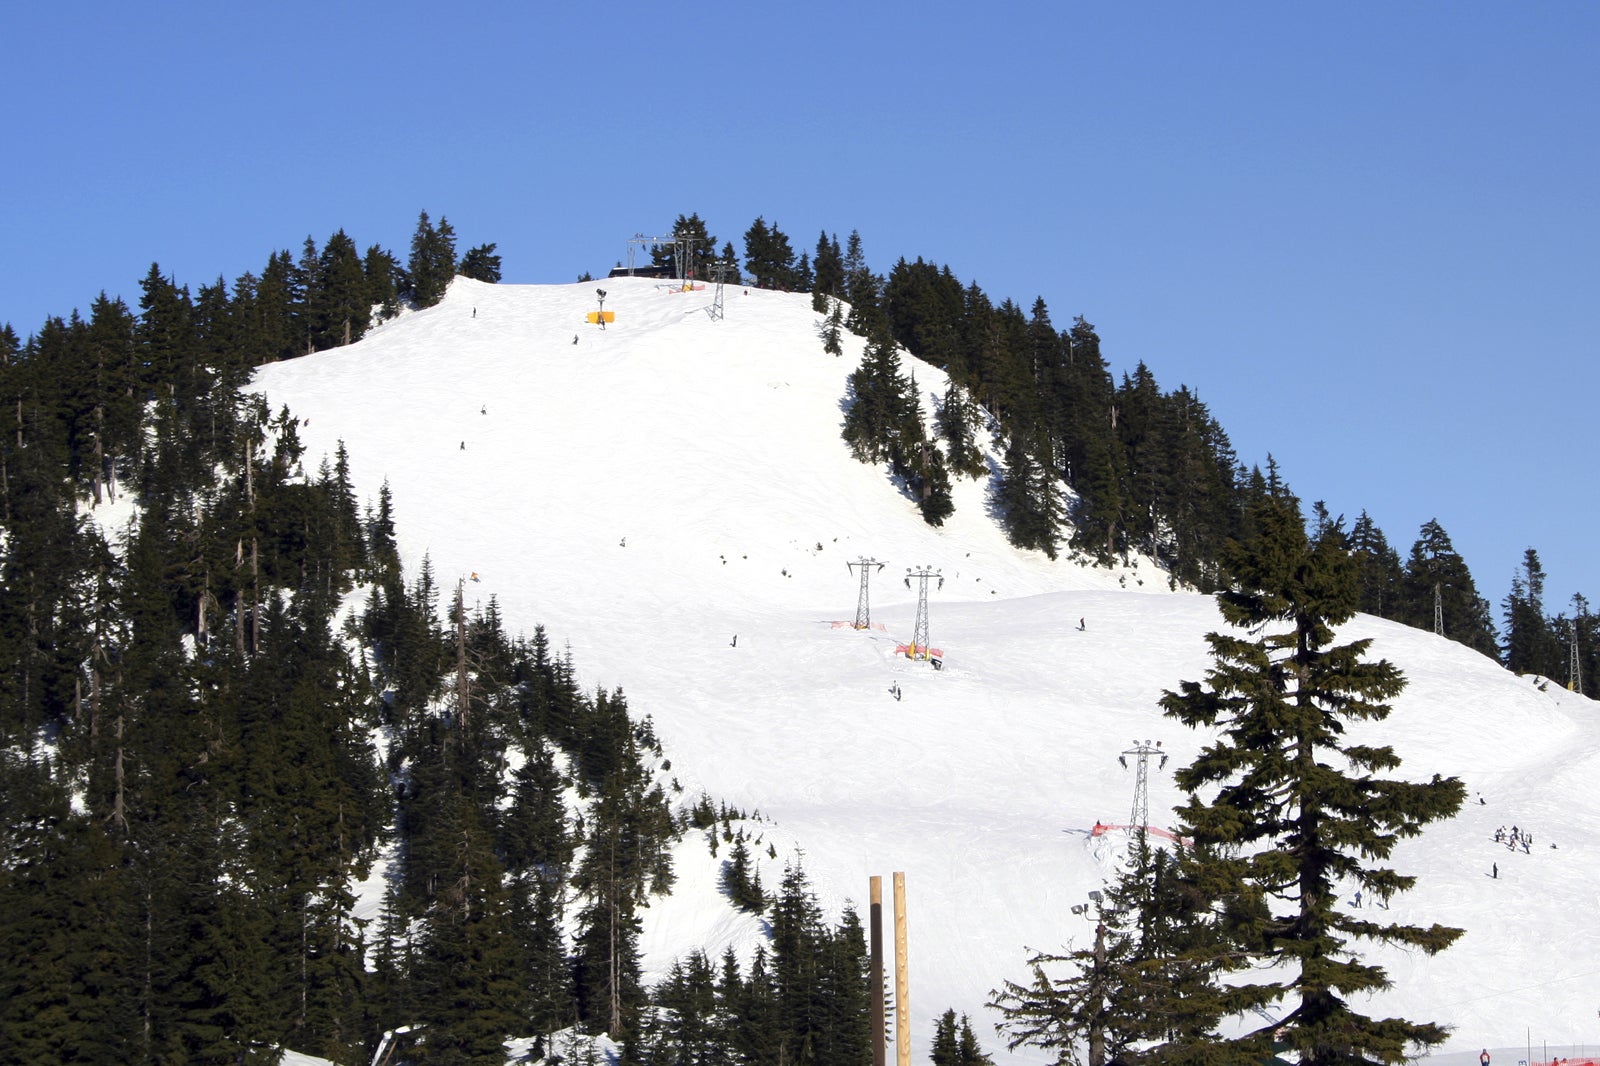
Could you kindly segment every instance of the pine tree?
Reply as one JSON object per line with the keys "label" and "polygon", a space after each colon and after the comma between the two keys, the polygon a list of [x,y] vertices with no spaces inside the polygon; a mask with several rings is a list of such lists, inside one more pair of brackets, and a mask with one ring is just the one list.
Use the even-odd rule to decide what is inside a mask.
{"label": "pine tree", "polygon": [[745,269],[752,278],[752,284],[757,288],[791,291],[796,288],[795,257],[788,238],[775,224],[769,225],[762,217],[758,217],[744,235],[745,253]]}
{"label": "pine tree", "polygon": [[1347,723],[1382,722],[1405,681],[1393,663],[1366,661],[1370,639],[1335,645],[1333,628],[1351,618],[1358,603],[1354,568],[1342,530],[1335,524],[1309,539],[1291,497],[1271,495],[1252,514],[1255,535],[1226,560],[1238,586],[1217,596],[1224,619],[1248,634],[1210,633],[1214,665],[1203,683],[1187,681],[1161,698],[1164,713],[1193,728],[1220,729],[1220,737],[1175,777],[1190,799],[1179,810],[1183,834],[1196,845],[1186,873],[1210,889],[1235,952],[1233,967],[1273,963],[1289,971],[1281,981],[1257,981],[1239,972],[1218,989],[1228,1013],[1245,1017],[1290,995],[1297,1001],[1277,1025],[1226,1041],[1241,1054],[1266,1057],[1275,1034],[1309,1066],[1358,1061],[1400,1063],[1411,1049],[1438,1045],[1447,1031],[1434,1023],[1371,1019],[1351,1007],[1350,998],[1389,986],[1383,968],[1360,960],[1353,943],[1367,939],[1403,944],[1432,955],[1460,937],[1461,930],[1370,921],[1339,907],[1342,887],[1352,886],[1379,900],[1411,888],[1416,878],[1374,864],[1387,858],[1399,841],[1458,811],[1465,794],[1459,779],[1438,777],[1420,784],[1376,776],[1400,765],[1393,749],[1346,738]]}
{"label": "pine tree", "polygon": [[1536,550],[1530,547],[1525,551],[1521,571],[1513,577],[1511,590],[1504,602],[1505,637],[1502,647],[1502,663],[1514,673],[1551,677],[1562,677],[1569,659],[1561,654],[1560,641],[1545,613],[1543,599],[1545,575]]}
{"label": "pine tree", "polygon": [[502,277],[502,257],[496,253],[497,244],[492,243],[475,246],[467,251],[460,261],[459,273],[468,278],[492,284],[499,283]]}
{"label": "pine tree", "polygon": [[1449,536],[1437,520],[1433,519],[1423,525],[1406,563],[1403,583],[1404,606],[1391,617],[1416,627],[1431,630],[1434,626],[1436,596],[1442,610],[1444,635],[1488,656],[1497,657],[1497,645],[1488,601],[1480,596],[1466,563],[1455,550]]}
{"label": "pine tree", "polygon": [[1005,456],[1005,469],[997,496],[1003,509],[1003,525],[1012,544],[1020,548],[1043,551],[1049,558],[1056,558],[1059,543],[1062,503],[1054,472],[1034,455],[1035,446],[1018,431],[1009,441]]}
{"label": "pine tree", "polygon": [[426,211],[422,211],[411,242],[410,255],[407,265],[413,304],[419,308],[431,307],[440,301],[456,271],[455,234],[447,220],[442,216],[437,227],[433,225]]}
{"label": "pine tree", "polygon": [[[705,222],[695,212],[687,216],[679,214],[668,236],[687,239],[686,262],[676,263],[676,243],[655,244],[651,249],[652,264],[657,267],[671,267],[680,279],[702,279],[711,277],[710,263],[716,256],[716,238],[708,233]],[[729,254],[724,256],[725,260],[732,261],[730,244]]]}
{"label": "pine tree", "polygon": [[354,243],[342,229],[329,238],[315,264],[315,279],[308,298],[311,336],[317,351],[347,345],[362,338],[369,326],[373,304],[363,262]]}
{"label": "pine tree", "polygon": [[1359,598],[1358,610],[1381,617],[1394,617],[1402,596],[1403,571],[1398,554],[1389,544],[1381,530],[1363,509],[1353,525],[1349,539],[1350,549],[1357,565]]}
{"label": "pine tree", "polygon": [[819,313],[828,313],[845,295],[843,262],[839,244],[836,235],[831,238],[824,230],[819,236],[812,262],[813,271],[812,290],[813,297],[812,308]]}

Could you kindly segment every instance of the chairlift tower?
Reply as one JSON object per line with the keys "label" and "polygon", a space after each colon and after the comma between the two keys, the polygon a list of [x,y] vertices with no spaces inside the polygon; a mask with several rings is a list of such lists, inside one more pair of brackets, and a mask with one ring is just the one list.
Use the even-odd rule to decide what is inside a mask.
{"label": "chairlift tower", "polygon": [[729,260],[719,260],[710,264],[715,284],[714,298],[711,306],[706,309],[709,316],[713,321],[721,321],[724,317],[724,290],[725,280],[733,265]]}
{"label": "chairlift tower", "polygon": [[860,567],[860,580],[857,606],[853,628],[859,630],[870,628],[869,591],[869,578],[874,569],[880,571],[887,563],[863,556],[857,562],[847,562],[847,569],[851,570]]}
{"label": "chairlift tower", "polygon": [[668,238],[652,237],[641,233],[637,233],[627,240],[628,249],[627,253],[628,257],[627,265],[628,275],[633,277],[636,253],[639,247],[648,245],[653,248],[665,243],[670,243]]}
{"label": "chairlift tower", "polygon": [[942,588],[943,578],[940,570],[925,566],[916,569],[908,568],[906,572],[905,583],[909,590],[913,576],[918,580],[918,604],[913,636],[907,654],[910,659],[928,659],[932,653],[929,636],[928,585],[930,579],[938,578],[938,587]]}
{"label": "chairlift tower", "polygon": [[1129,755],[1137,759],[1135,789],[1131,820],[1131,824],[1140,837],[1144,836],[1148,820],[1148,761],[1153,756],[1160,756],[1158,770],[1164,768],[1168,755],[1161,750],[1160,742],[1144,741],[1134,741],[1134,747],[1120,754],[1119,761],[1126,769]]}
{"label": "chairlift tower", "polygon": [[681,233],[675,233],[672,241],[677,272],[683,283],[683,291],[689,291],[692,286],[691,274],[693,262],[694,245],[706,242],[706,238],[694,237]]}
{"label": "chairlift tower", "polygon": [[695,244],[706,242],[706,238],[695,237],[680,233],[675,233],[670,236],[648,236],[641,233],[637,233],[628,240],[628,274],[632,277],[635,267],[636,250],[642,246],[656,247],[669,246],[673,248],[675,272],[680,280],[684,280],[686,289]]}

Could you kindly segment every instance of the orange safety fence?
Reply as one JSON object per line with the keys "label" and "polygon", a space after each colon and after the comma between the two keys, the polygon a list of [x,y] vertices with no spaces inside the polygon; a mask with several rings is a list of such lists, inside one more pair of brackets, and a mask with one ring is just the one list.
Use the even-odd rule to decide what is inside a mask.
{"label": "orange safety fence", "polygon": [[[1137,826],[1102,823],[1097,821],[1090,833],[1090,837],[1097,837],[1109,831],[1121,831],[1137,829]],[[1155,826],[1144,826],[1145,831],[1149,834],[1179,842],[1179,838],[1169,831]]]}

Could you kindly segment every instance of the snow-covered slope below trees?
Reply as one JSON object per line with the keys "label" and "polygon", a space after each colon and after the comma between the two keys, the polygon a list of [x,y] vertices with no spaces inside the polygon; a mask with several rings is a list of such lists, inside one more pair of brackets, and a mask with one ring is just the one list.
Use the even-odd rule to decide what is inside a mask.
{"label": "snow-covered slope below trees", "polygon": [[[998,1062],[1008,1059],[983,1002],[1004,979],[1024,979],[1026,950],[1081,945],[1092,930],[1069,910],[1107,875],[1121,846],[1117,834],[1090,838],[1094,824],[1129,822],[1135,776],[1117,758],[1137,740],[1157,740],[1181,762],[1202,740],[1160,716],[1158,695],[1208,669],[1204,634],[1222,624],[1210,598],[1171,591],[1149,564],[1115,572],[1011,549],[992,517],[988,483],[960,481],[953,518],[934,530],[880,470],[853,461],[838,434],[847,376],[861,357],[860,341],[847,337],[844,357],[825,356],[808,296],[730,288],[723,321],[709,318],[710,291],[682,293],[636,278],[602,281],[617,321],[604,331],[585,323],[596,285],[490,286],[457,279],[444,303],[385,325],[352,347],[262,368],[256,386],[301,417],[308,469],[344,440],[361,496],[371,502],[388,479],[407,568],[429,556],[442,587],[475,573],[468,599],[495,597],[512,632],[543,624],[571,649],[585,687],[624,687],[633,713],[651,715],[687,799],[701,792],[763,817],[762,883],[774,888],[798,853],[826,908],[853,901],[865,917],[869,875],[906,872],[915,1057],[924,1058],[938,1013],[966,1012]],[[1457,1025],[1449,1048],[1600,1043],[1595,1014],[1600,948],[1596,896],[1600,708],[1585,698],[1509,675],[1486,658],[1427,633],[1361,616],[1341,636],[1368,636],[1410,679],[1389,721],[1371,729],[1405,759],[1402,776],[1460,775],[1470,792],[1462,815],[1401,846],[1393,865],[1421,880],[1384,918],[1466,927],[1466,937],[1436,959],[1376,950],[1395,983],[1371,1011]],[[758,935],[756,922],[730,920],[703,839],[682,848],[676,898],[651,904],[644,944],[652,977],[695,946],[713,952]],[[943,586],[930,589],[931,637],[948,663],[942,672],[893,654],[912,635],[917,597],[904,572],[924,565],[942,570]],[[867,556],[888,562],[872,581],[872,630],[853,631],[858,581],[846,564]],[[1168,768],[1150,775],[1151,823],[1161,825],[1177,800]],[[929,415],[946,382],[937,370],[911,361]],[[1500,825],[1534,834],[1528,854],[1492,842]]]}

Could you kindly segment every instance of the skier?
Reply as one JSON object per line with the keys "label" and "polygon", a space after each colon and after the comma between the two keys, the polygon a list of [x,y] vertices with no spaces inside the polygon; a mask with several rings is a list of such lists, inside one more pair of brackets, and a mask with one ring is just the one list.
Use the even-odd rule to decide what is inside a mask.
{"label": "skier", "polygon": [[1492,866],[1492,878],[1497,880],[1498,876],[1498,867],[1496,862]]}
{"label": "skier", "polygon": [[1358,910],[1361,906],[1362,893],[1359,889],[1355,892],[1354,899],[1354,905]]}
{"label": "skier", "polygon": [[1085,619],[1081,617],[1080,620],[1079,626],[1077,627],[1080,632],[1086,630],[1086,626]]}
{"label": "skier", "polygon": [[1480,1057],[1480,1066],[1490,1066],[1491,1056],[1485,1047],[1481,1052]]}

